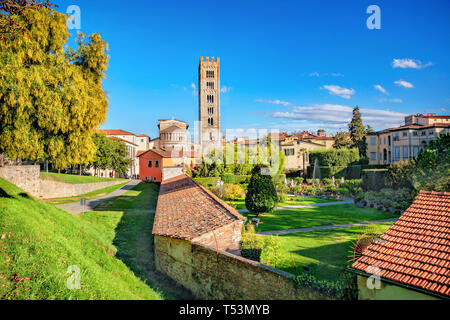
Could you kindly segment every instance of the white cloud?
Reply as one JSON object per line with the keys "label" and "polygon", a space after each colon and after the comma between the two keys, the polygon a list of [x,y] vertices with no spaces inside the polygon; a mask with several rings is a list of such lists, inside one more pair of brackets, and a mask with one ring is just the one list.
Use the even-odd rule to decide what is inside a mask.
{"label": "white cloud", "polygon": [[195,96],[199,95],[198,94],[198,91],[195,83],[191,83],[191,87],[193,91],[192,90],[192,95]]}
{"label": "white cloud", "polygon": [[224,86],[221,88],[221,93],[226,93],[231,91],[232,89],[232,87]]}
{"label": "white cloud", "polygon": [[352,95],[353,95],[357,92],[353,89],[343,88],[339,86],[335,85],[326,85],[321,88],[321,89],[325,89],[329,91],[330,94],[339,96],[345,99],[351,99]]}
{"label": "white cloud", "polygon": [[419,60],[411,59],[394,59],[392,64],[393,68],[400,68],[405,69],[409,68],[416,69],[422,69],[430,66],[434,64],[431,62],[424,64]]}
{"label": "white cloud", "polygon": [[401,99],[390,99],[390,102],[397,103],[403,103],[403,100]]}
{"label": "white cloud", "polygon": [[313,72],[308,75],[311,77],[320,77],[320,74],[317,72]]}
{"label": "white cloud", "polygon": [[280,105],[287,106],[291,105],[291,103],[286,101],[278,100],[271,100],[257,99],[256,102],[265,103]]}
{"label": "white cloud", "polygon": [[404,80],[400,80],[393,82],[399,86],[406,88],[414,88],[414,85],[411,83]]}
{"label": "white cloud", "polygon": [[[276,112],[271,114],[272,117],[280,119],[284,119],[307,122],[306,125],[313,123],[321,123],[326,128],[339,128],[346,127],[351,120],[352,116],[353,107],[344,105],[326,104],[315,104],[308,106],[299,106],[293,107],[291,111],[287,112]],[[365,125],[370,125],[375,128],[380,129],[398,126],[404,121],[405,114],[388,110],[361,108],[360,110]]]}
{"label": "white cloud", "polygon": [[378,84],[374,86],[375,89],[383,93],[384,94],[389,95],[389,92],[382,87],[382,86]]}

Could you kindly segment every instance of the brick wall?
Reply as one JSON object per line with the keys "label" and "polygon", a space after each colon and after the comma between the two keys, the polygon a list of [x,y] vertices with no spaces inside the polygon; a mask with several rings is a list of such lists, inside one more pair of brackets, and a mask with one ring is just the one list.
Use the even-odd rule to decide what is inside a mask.
{"label": "brick wall", "polygon": [[0,177],[14,184],[26,192],[33,196],[38,197],[39,195],[40,181],[40,165],[29,165],[27,166],[10,166],[0,167]]}
{"label": "brick wall", "polygon": [[192,240],[192,242],[204,245],[208,247],[217,248],[224,251],[231,252],[240,250],[241,232],[244,221],[237,221],[220,228]]}
{"label": "brick wall", "polygon": [[193,293],[197,298],[204,299],[227,300],[231,299],[236,300],[267,300],[314,300],[327,299],[327,297],[308,289],[302,288],[296,288],[292,279],[293,275],[229,253],[199,244],[193,244],[188,241],[159,236],[155,236],[155,257],[157,269],[166,274]]}

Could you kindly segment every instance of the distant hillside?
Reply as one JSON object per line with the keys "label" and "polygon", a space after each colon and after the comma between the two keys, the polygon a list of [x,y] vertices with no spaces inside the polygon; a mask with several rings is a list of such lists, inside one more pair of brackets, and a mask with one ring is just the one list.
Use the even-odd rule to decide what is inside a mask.
{"label": "distant hillside", "polygon": [[[86,221],[60,210],[53,206],[28,197],[22,190],[0,178],[0,299],[131,299],[161,299],[161,295],[153,290],[131,272],[124,263],[115,257],[116,249],[111,243],[113,239],[106,233],[101,221]],[[67,279],[71,276],[67,272],[69,266],[78,266],[81,271],[81,290],[71,290],[67,289]]]}

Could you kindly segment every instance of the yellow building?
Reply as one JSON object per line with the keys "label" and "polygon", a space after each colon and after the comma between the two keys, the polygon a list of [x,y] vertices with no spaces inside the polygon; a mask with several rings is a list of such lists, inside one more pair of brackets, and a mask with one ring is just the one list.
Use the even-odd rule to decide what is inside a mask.
{"label": "yellow building", "polygon": [[326,149],[325,145],[307,141],[298,140],[287,143],[285,142],[281,144],[281,150],[284,152],[286,160],[285,165],[285,170],[291,171],[292,170],[301,170],[305,171],[310,164],[309,159],[309,153],[315,150]]}
{"label": "yellow building", "polygon": [[441,134],[450,133],[450,116],[423,115],[418,115],[406,116],[405,121],[405,125],[395,128],[388,129],[368,134],[367,137],[367,145],[368,143],[367,155],[370,164],[390,164],[398,162],[402,160],[410,160],[417,156],[420,150],[426,148],[430,142],[434,140]]}

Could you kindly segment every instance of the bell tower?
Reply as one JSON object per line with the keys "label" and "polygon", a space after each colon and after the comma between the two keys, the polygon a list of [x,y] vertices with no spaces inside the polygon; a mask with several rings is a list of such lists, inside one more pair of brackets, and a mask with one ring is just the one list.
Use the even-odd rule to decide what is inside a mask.
{"label": "bell tower", "polygon": [[199,64],[199,110],[200,132],[200,142],[203,148],[220,147],[220,84],[220,58],[208,57],[201,57]]}

